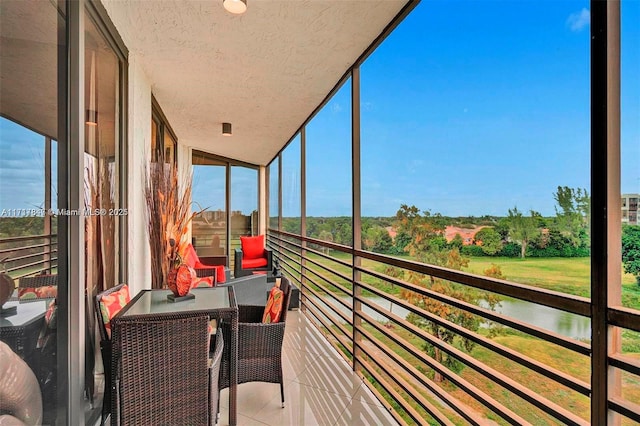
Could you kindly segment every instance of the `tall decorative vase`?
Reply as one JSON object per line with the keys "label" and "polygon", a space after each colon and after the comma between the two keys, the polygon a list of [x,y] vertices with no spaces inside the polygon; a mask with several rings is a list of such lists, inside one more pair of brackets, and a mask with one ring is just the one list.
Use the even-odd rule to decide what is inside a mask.
{"label": "tall decorative vase", "polygon": [[168,274],[167,279],[167,285],[175,297],[184,297],[189,293],[192,284],[195,279],[197,279],[197,275],[194,269],[184,264],[182,264],[177,267],[171,269]]}
{"label": "tall decorative vase", "polygon": [[178,267],[175,267],[170,269],[167,275],[167,286],[172,292],[175,296],[179,296],[176,284],[176,280],[178,271]]}

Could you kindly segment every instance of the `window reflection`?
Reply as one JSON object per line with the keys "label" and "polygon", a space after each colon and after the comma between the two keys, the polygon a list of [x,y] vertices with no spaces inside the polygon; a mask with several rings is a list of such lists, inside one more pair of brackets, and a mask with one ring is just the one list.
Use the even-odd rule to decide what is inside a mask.
{"label": "window reflection", "polygon": [[57,250],[58,215],[52,209],[57,209],[58,155],[59,123],[64,121],[64,111],[59,111],[60,83],[65,78],[59,58],[59,49],[64,49],[66,41],[58,35],[66,33],[65,17],[53,2],[21,1],[1,1],[0,6],[0,140],[0,257],[0,309],[0,413],[7,424],[64,424],[65,395],[60,391],[58,365],[66,362],[58,356],[59,342],[67,342],[64,324],[58,324],[62,313],[56,301],[58,290],[67,287],[66,280],[58,279],[58,262],[65,263],[68,255]]}
{"label": "window reflection", "polygon": [[[120,167],[120,138],[119,77],[121,64],[116,54],[87,12],[85,18],[85,145],[84,164],[85,207],[90,214],[85,214],[85,282],[87,331],[85,353],[85,394],[87,405],[98,409],[102,407],[105,383],[104,376],[105,367],[100,352],[100,338],[97,329],[93,300],[96,294],[113,287],[119,283],[119,223],[127,213],[121,206],[119,191]],[[87,416],[91,416],[92,410],[88,410]]]}

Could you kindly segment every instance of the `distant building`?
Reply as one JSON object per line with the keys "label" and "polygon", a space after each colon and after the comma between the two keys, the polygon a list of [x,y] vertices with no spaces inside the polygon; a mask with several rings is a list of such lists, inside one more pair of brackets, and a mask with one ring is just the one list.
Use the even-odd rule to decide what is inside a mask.
{"label": "distant building", "polygon": [[476,233],[487,226],[475,226],[472,228],[464,228],[447,225],[445,229],[445,237],[447,242],[451,242],[455,237],[456,234],[458,234],[462,237],[463,241],[463,245],[471,245],[473,244]]}
{"label": "distant building", "polygon": [[621,198],[622,218],[622,223],[629,224],[638,225],[638,202],[640,198],[640,194],[622,194]]}

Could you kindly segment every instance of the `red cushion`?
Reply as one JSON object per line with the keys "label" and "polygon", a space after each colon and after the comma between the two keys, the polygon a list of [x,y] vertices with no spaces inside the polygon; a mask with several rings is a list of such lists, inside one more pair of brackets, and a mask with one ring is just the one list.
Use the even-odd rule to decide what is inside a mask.
{"label": "red cushion", "polygon": [[185,253],[183,257],[182,262],[192,268],[198,268],[197,263],[199,263],[199,259],[195,250],[192,244],[188,244],[185,250]]}
{"label": "red cushion", "polygon": [[226,282],[226,278],[225,267],[222,265],[217,265],[216,268],[217,269],[216,274],[216,282],[218,283],[222,283]]}
{"label": "red cushion", "polygon": [[271,290],[269,296],[264,312],[262,322],[265,323],[276,323],[280,318],[282,312],[283,304],[283,291],[279,287],[275,286]]}
{"label": "red cushion", "polygon": [[195,269],[211,268],[211,266],[203,264],[203,263],[198,260],[197,260],[192,267]]}
{"label": "red cushion", "polygon": [[265,258],[249,259],[244,259],[243,257],[242,264],[242,268],[245,269],[249,269],[254,268],[263,267],[267,266],[267,259]]}
{"label": "red cushion", "polygon": [[260,235],[252,237],[246,237],[240,236],[243,255],[243,259],[255,259],[259,258],[264,257],[264,235]]}
{"label": "red cushion", "polygon": [[200,262],[200,261],[196,261],[195,269],[216,269],[216,282],[219,283],[223,283],[226,281],[225,266],[223,265],[206,265]]}

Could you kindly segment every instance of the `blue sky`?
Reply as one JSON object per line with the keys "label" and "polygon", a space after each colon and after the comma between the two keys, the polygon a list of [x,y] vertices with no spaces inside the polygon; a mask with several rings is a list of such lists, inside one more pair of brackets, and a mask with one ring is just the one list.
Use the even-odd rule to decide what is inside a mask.
{"label": "blue sky", "polygon": [[[364,216],[391,216],[403,203],[448,215],[505,215],[513,205],[524,211],[532,209],[547,215],[554,214],[553,194],[558,185],[590,188],[589,48],[589,6],[587,1],[436,1],[422,2],[366,61],[361,68],[362,207]],[[350,87],[340,91],[307,128],[307,150],[323,147],[331,161],[330,172],[324,167],[308,168],[308,215],[350,215],[350,197],[348,191],[336,191],[331,188],[348,188],[350,180],[349,143]],[[623,2],[622,67],[622,192],[640,192],[640,11],[640,1]],[[295,215],[296,209],[288,209],[285,194],[284,215]]]}
{"label": "blue sky", "polygon": [[[554,215],[553,193],[558,185],[589,188],[589,1],[462,1],[423,0],[361,67],[362,169],[362,209],[365,216],[393,216],[401,204],[410,204],[447,215],[505,215],[513,205],[524,211],[533,209],[545,215]],[[307,127],[307,157],[316,159],[307,166],[307,214],[314,216],[351,215],[350,86],[349,81]],[[622,192],[640,192],[640,0],[622,1]],[[42,204],[43,139],[0,117],[0,208],[31,208]],[[299,215],[299,169],[290,165],[299,155],[299,144],[294,143],[285,153],[283,162],[284,178],[283,210],[285,216]],[[196,198],[218,194],[215,199],[224,199],[222,189],[214,189],[217,177],[201,175],[196,181]],[[254,180],[253,175],[237,169],[231,183],[235,193],[245,193]],[[246,197],[232,197],[233,209],[249,212],[256,207],[254,190]]]}

